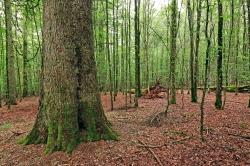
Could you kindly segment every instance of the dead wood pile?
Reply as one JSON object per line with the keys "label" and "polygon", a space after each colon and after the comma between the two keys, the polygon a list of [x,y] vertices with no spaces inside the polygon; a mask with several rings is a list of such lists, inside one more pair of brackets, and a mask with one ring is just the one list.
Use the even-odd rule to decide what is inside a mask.
{"label": "dead wood pile", "polygon": [[148,99],[159,98],[163,98],[165,97],[165,93],[167,90],[167,88],[159,84],[161,83],[157,82],[155,85],[150,87],[148,91],[148,89],[146,90],[145,91],[143,97],[143,98]]}

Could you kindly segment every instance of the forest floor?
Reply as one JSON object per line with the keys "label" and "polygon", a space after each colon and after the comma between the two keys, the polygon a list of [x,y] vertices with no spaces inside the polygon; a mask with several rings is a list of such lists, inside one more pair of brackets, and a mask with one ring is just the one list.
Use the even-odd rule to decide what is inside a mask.
{"label": "forest floor", "polygon": [[190,96],[186,94],[184,97],[184,107],[182,110],[182,99],[181,94],[177,94],[177,105],[170,105],[170,110],[167,119],[161,127],[150,127],[147,123],[148,119],[158,113],[165,110],[166,99],[139,99],[139,109],[132,108],[127,111],[124,110],[124,96],[120,93],[115,104],[115,110],[110,112],[109,103],[109,96],[102,95],[102,100],[106,115],[119,135],[119,141],[103,141],[88,143],[81,143],[71,155],[61,152],[56,152],[46,156],[44,152],[45,145],[35,145],[23,146],[16,143],[18,139],[26,135],[31,129],[37,113],[38,101],[38,97],[30,97],[23,100],[15,106],[9,112],[5,107],[0,110],[0,166],[27,165],[86,165],[91,166],[98,165],[113,166],[117,165],[146,166],[161,165],[185,165],[250,165],[250,140],[240,136],[250,136],[250,110],[247,108],[248,94],[239,94],[236,96],[232,93],[228,93],[227,102],[225,109],[219,111],[214,108],[215,94],[211,93],[206,97],[205,112],[205,118],[206,128],[205,132],[206,142],[201,144],[199,134],[199,104],[190,103]]}

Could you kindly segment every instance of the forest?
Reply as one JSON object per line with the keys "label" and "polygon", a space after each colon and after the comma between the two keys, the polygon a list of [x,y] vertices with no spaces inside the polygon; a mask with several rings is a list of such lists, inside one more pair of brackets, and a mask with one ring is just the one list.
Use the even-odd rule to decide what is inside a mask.
{"label": "forest", "polygon": [[250,0],[0,0],[0,166],[15,165],[116,165],[162,165],[250,165]]}

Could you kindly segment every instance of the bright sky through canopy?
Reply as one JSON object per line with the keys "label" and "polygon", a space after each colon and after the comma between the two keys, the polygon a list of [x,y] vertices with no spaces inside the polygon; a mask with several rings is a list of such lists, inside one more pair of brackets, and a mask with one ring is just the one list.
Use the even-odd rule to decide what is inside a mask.
{"label": "bright sky through canopy", "polygon": [[[154,2],[154,7],[157,9],[161,9],[163,7],[167,5],[172,1],[170,0],[152,0],[153,4]],[[178,0],[178,7],[180,10],[181,6],[181,0]]]}
{"label": "bright sky through canopy", "polygon": [[168,1],[170,0],[153,0],[154,2],[154,4],[155,8],[159,9],[163,7],[167,4],[168,4]]}

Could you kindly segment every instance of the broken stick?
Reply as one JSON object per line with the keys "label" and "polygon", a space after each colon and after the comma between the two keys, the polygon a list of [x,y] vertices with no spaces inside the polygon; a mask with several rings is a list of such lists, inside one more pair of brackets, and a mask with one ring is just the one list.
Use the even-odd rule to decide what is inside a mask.
{"label": "broken stick", "polygon": [[146,145],[145,143],[138,139],[137,139],[139,143],[141,143],[143,146],[144,147],[152,154],[157,162],[160,166],[164,166],[163,165],[159,158],[158,157],[151,148]]}

